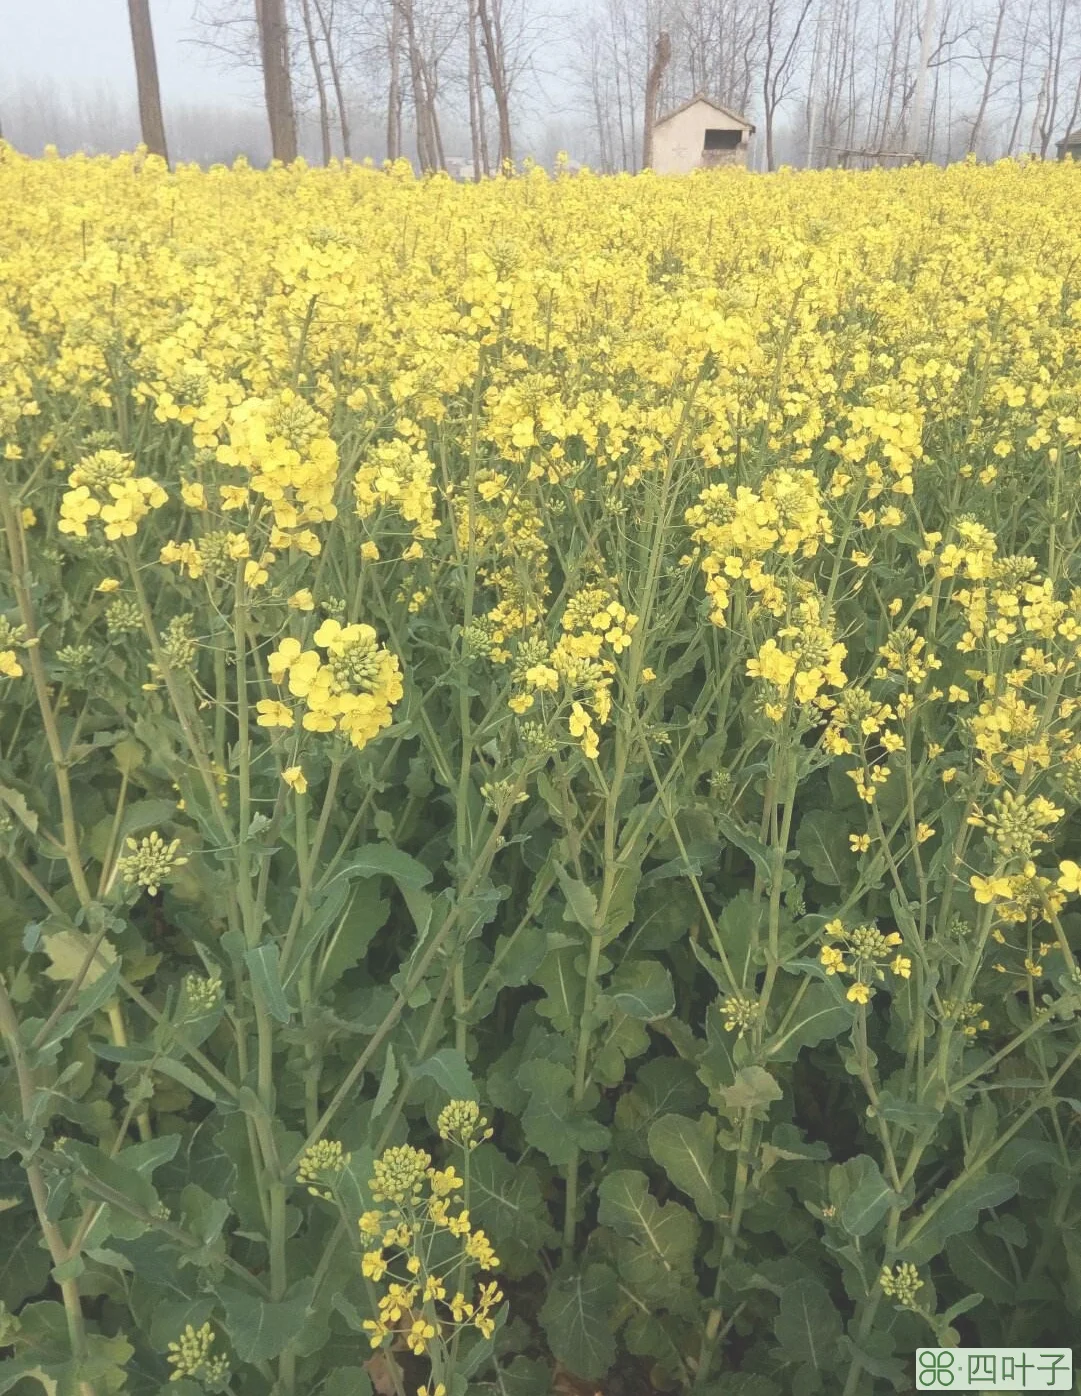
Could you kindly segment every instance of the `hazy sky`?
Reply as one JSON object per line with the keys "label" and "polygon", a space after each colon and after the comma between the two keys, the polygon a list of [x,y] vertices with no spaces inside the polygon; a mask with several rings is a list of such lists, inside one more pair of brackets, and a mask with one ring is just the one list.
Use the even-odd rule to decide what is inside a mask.
{"label": "hazy sky", "polygon": [[[85,93],[106,88],[121,102],[136,99],[126,0],[0,0],[0,116],[2,120],[4,92],[45,81],[60,91],[74,87]],[[188,41],[196,35],[191,22],[192,0],[150,0],[164,107],[201,101],[258,103],[258,93],[244,73],[227,72],[213,65],[204,50]]]}

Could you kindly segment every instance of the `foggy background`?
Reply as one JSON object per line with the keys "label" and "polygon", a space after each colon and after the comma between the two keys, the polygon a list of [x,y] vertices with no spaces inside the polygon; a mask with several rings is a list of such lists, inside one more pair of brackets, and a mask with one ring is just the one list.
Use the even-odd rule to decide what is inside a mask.
{"label": "foggy background", "polygon": [[[1054,159],[1062,136],[1081,124],[1081,0],[485,0],[499,32],[511,154],[551,165],[560,150],[596,170],[640,169],[649,73],[660,33],[670,35],[670,57],[655,94],[659,114],[701,89],[757,124],[750,164],[760,169],[781,164],[885,163],[912,152],[937,161],[1031,153]],[[313,163],[343,151],[340,111],[344,110],[352,157],[381,160],[388,154],[388,104],[396,105],[402,153],[425,166],[441,165],[469,178],[475,166],[498,169],[501,140],[498,107],[474,0],[320,0],[286,0],[288,58],[298,149]],[[69,151],[114,152],[134,147],[141,135],[127,0],[0,0],[0,130],[18,149],[37,154],[49,142]],[[173,161],[228,162],[240,153],[262,165],[272,153],[253,0],[150,0],[168,155]],[[398,72],[396,98],[390,73],[395,52]],[[416,90],[426,134],[418,135]]]}

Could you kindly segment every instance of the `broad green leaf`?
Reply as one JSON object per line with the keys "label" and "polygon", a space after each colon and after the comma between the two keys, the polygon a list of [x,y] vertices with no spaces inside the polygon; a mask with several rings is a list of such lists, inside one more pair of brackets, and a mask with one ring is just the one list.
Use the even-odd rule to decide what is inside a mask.
{"label": "broad green leaf", "polygon": [[852,870],[852,857],[844,827],[833,813],[823,810],[813,810],[802,817],[796,837],[796,847],[801,860],[818,882],[828,886],[842,886]]}
{"label": "broad green leaf", "polygon": [[714,1173],[716,1119],[709,1115],[702,1115],[697,1121],[678,1114],[666,1114],[652,1124],[648,1136],[649,1149],[653,1158],[664,1170],[671,1182],[692,1198],[699,1213],[705,1220],[716,1220],[724,1205]]}
{"label": "broad green leaf", "polygon": [[924,1264],[939,1254],[950,1236],[971,1230],[976,1225],[980,1210],[998,1206],[1013,1197],[1018,1189],[1018,1178],[1004,1172],[965,1178],[948,1196],[941,1192],[931,1198],[920,1217],[913,1219],[898,1242],[898,1253],[906,1260],[918,1265]]}
{"label": "broad green leaf", "polygon": [[409,855],[389,844],[370,844],[356,851],[332,876],[326,885],[330,886],[341,879],[352,880],[356,878],[383,875],[389,876],[401,887],[409,887],[419,890],[431,882],[432,874],[424,865]]}
{"label": "broad green leaf", "polygon": [[684,1114],[701,1110],[706,1103],[707,1093],[699,1080],[692,1064],[675,1057],[656,1057],[645,1061],[637,1070],[633,1089],[621,1096],[616,1105],[615,1120],[622,1146],[644,1156],[648,1154],[648,1133],[654,1122],[666,1114]]}
{"label": "broad green leaf", "polygon": [[260,993],[270,1015],[280,1023],[289,1023],[291,1011],[283,990],[280,977],[278,947],[274,942],[265,942],[245,952],[244,958],[254,986]]}
{"label": "broad green leaf", "polygon": [[627,1062],[646,1053],[650,1045],[650,1035],[644,1022],[617,1011],[602,1025],[592,1060],[591,1075],[596,1084],[613,1089],[622,1086],[628,1075]]}
{"label": "broad green leaf", "polygon": [[576,1110],[572,1096],[574,1077],[569,1068],[553,1061],[534,1058],[522,1065],[517,1074],[518,1084],[529,1094],[529,1101],[521,1117],[522,1130],[528,1143],[543,1152],[552,1164],[559,1166],[569,1164],[578,1151],[596,1151],[606,1148],[610,1131]]}
{"label": "broad green leaf", "polygon": [[827,1371],[833,1369],[837,1359],[836,1345],[842,1330],[841,1319],[827,1290],[818,1280],[807,1278],[784,1285],[780,1300],[780,1310],[773,1326],[784,1356],[791,1361],[807,1364],[817,1371]]}
{"label": "broad green leaf", "polygon": [[551,949],[532,976],[533,981],[545,990],[545,998],[538,1002],[536,1010],[541,1017],[548,1019],[558,1031],[569,1033],[580,1019],[584,1003],[584,974],[575,964],[582,954],[580,945],[572,945]]}
{"label": "broad green leaf", "polygon": [[750,1111],[753,1118],[767,1119],[771,1103],[782,1098],[783,1092],[773,1076],[760,1066],[753,1065],[739,1069],[733,1085],[721,1088],[720,1092],[729,1111],[734,1113],[745,1110]]}
{"label": "broad green leaf", "polygon": [[[61,1152],[75,1162],[81,1175],[97,1181],[147,1212],[155,1213],[161,1204],[152,1183],[137,1169],[124,1162],[123,1154],[113,1158],[103,1150],[81,1141],[66,1139]],[[114,1206],[110,1210],[110,1227],[114,1235],[125,1238],[136,1238],[146,1229],[143,1223]],[[93,1188],[87,1188],[90,1195],[95,1196]]]}
{"label": "broad green leaf", "polygon": [[810,984],[782,1028],[765,1048],[766,1054],[777,1062],[795,1061],[803,1047],[815,1046],[820,1042],[837,1036],[851,1026],[853,1019],[853,1006],[845,1002],[840,986],[834,981],[827,982],[817,981]]}
{"label": "broad green leaf", "polygon": [[42,1242],[41,1233],[35,1214],[27,1212],[16,1214],[7,1211],[0,1221],[0,1231],[3,1235],[3,1245],[0,1249],[0,1302],[12,1313],[16,1312],[23,1302],[41,1291],[45,1284],[50,1268],[50,1257]]}
{"label": "broad green leaf", "polygon": [[627,865],[621,864],[617,867],[612,894],[609,900],[603,927],[603,944],[608,945],[621,934],[634,918],[636,896],[641,876],[640,864]]}
{"label": "broad green leaf", "polygon": [[46,1374],[37,1358],[29,1357],[0,1361],[0,1396],[2,1396],[23,1382],[32,1380],[38,1383],[48,1396],[58,1396],[58,1381]]}
{"label": "broad green leaf", "polygon": [[541,1269],[541,1253],[556,1242],[538,1172],[527,1163],[512,1164],[490,1142],[479,1146],[470,1157],[471,1214],[490,1236],[501,1261],[501,1272],[513,1278],[520,1278]]}
{"label": "broad green leaf", "polygon": [[412,1068],[412,1074],[415,1079],[432,1079],[449,1099],[477,1101],[478,1094],[468,1065],[462,1053],[453,1048],[444,1048],[434,1054],[423,1062]]}
{"label": "broad green leaf", "polygon": [[93,951],[90,963],[81,981],[84,988],[93,985],[117,960],[117,950],[104,938],[94,950],[94,939],[74,929],[46,932],[43,936],[41,946],[51,961],[45,972],[47,978],[62,982],[73,982],[82,971]]}
{"label": "broad green leaf", "polygon": [[614,1362],[616,1351],[612,1319],[612,1311],[618,1299],[619,1291],[615,1274],[606,1264],[590,1264],[580,1273],[574,1272],[557,1276],[551,1285],[539,1317],[553,1355],[576,1376],[595,1381],[604,1376]]}
{"label": "broad green leaf", "polygon": [[670,973],[656,960],[640,960],[622,964],[616,971],[605,994],[613,1000],[618,1010],[640,1021],[651,1022],[668,1017],[675,1009],[675,996]]}
{"label": "broad green leaf", "polygon": [[230,1208],[227,1200],[212,1196],[197,1184],[188,1183],[181,1194],[181,1205],[184,1224],[187,1230],[205,1245],[210,1245],[218,1239],[230,1214]]}
{"label": "broad green leaf", "polygon": [[722,812],[714,811],[713,816],[716,827],[726,840],[740,849],[750,858],[767,885],[772,882],[772,856],[769,848],[756,836],[742,827],[730,816]]}
{"label": "broad green leaf", "polygon": [[570,876],[562,865],[558,862],[553,865],[566,899],[564,919],[575,922],[592,933],[596,928],[597,900],[591,889],[583,882]]}
{"label": "broad green leaf", "polygon": [[218,1287],[217,1294],[225,1309],[225,1325],[231,1345],[240,1359],[245,1362],[261,1362],[277,1357],[297,1338],[305,1324],[312,1293],[312,1279],[305,1279],[297,1284],[290,1295],[281,1302],[271,1303],[250,1292],[224,1284]]}
{"label": "broad green leaf", "polygon": [[674,1202],[659,1204],[650,1192],[647,1176],[636,1170],[617,1170],[604,1178],[599,1189],[598,1219],[601,1225],[610,1227],[620,1235],[634,1242],[663,1266],[666,1271],[688,1274],[692,1271],[698,1232],[698,1222],[687,1209]]}
{"label": "broad green leaf", "polygon": [[972,1231],[950,1237],[945,1246],[946,1256],[951,1270],[962,1283],[985,1297],[999,1303],[1012,1304],[1017,1296],[1017,1281],[1006,1246],[998,1239]]}
{"label": "broad green leaf", "polygon": [[844,1230],[851,1236],[862,1237],[872,1230],[895,1201],[900,1202],[901,1198],[887,1184],[874,1160],[867,1155],[860,1155],[845,1164],[854,1185],[840,1211],[840,1221]]}
{"label": "broad green leaf", "polygon": [[371,1396],[372,1386],[367,1372],[361,1367],[354,1366],[334,1369],[322,1388],[322,1396]]}
{"label": "broad green leaf", "polygon": [[154,1071],[169,1077],[199,1096],[216,1104],[222,1103],[214,1088],[193,1070],[180,1061],[169,1057],[159,1057],[155,1060]]}
{"label": "broad green leaf", "polygon": [[[361,962],[377,932],[385,925],[391,914],[390,900],[374,895],[375,882],[361,882],[352,891],[352,896],[345,909],[331,918],[333,932],[324,944],[319,967],[319,983],[326,988],[334,986],[343,974]],[[301,962],[298,955],[294,962],[297,969]]]}

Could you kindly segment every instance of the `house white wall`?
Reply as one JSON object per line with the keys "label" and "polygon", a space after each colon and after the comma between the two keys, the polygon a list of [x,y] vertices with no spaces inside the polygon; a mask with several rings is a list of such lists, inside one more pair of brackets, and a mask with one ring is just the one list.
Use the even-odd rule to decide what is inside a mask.
{"label": "house white wall", "polygon": [[703,161],[703,151],[706,129],[742,130],[740,124],[703,102],[697,102],[654,128],[652,168],[659,174],[688,173],[707,164],[742,164],[746,162],[747,149],[746,132],[744,141],[738,149],[721,152],[710,152],[708,161]]}

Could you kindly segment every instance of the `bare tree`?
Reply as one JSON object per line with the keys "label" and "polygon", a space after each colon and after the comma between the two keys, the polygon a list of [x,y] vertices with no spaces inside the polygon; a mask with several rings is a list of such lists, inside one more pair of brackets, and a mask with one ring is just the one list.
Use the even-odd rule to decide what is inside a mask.
{"label": "bare tree", "polygon": [[487,61],[489,78],[498,120],[499,146],[498,158],[501,169],[514,159],[511,128],[509,78],[507,60],[502,31],[501,0],[476,0],[482,41]]}
{"label": "bare tree", "polygon": [[467,0],[468,6],[467,31],[467,77],[472,164],[474,181],[479,181],[482,176],[490,174],[487,138],[484,118],[483,93],[480,70],[477,32],[478,20],[477,0]]}
{"label": "bare tree", "polygon": [[801,35],[813,0],[764,0],[765,18],[764,61],[761,85],[764,120],[767,170],[775,169],[775,125],[778,108],[789,91],[794,79]]}
{"label": "bare tree", "polygon": [[396,0],[391,0],[388,33],[389,80],[387,102],[387,131],[386,135],[387,159],[393,161],[399,159],[402,153],[402,94],[400,70],[401,66],[401,35],[402,31],[401,10]]}
{"label": "bare tree", "polygon": [[663,31],[657,36],[653,61],[650,67],[646,83],[643,118],[643,151],[642,164],[643,168],[651,168],[653,155],[653,134],[657,116],[658,97],[663,76],[671,60],[671,40],[668,31]]}
{"label": "bare tree", "polygon": [[318,51],[312,19],[310,0],[301,0],[301,12],[311,66],[317,93],[322,159],[324,166],[329,164],[331,157],[330,121],[326,87],[321,59]]}
{"label": "bare tree", "polygon": [[978,47],[978,55],[984,71],[984,78],[978,108],[970,130],[966,151],[970,154],[976,151],[982,134],[989,104],[994,90],[1009,0],[997,0],[994,16],[994,23],[987,55]]}
{"label": "bare tree", "polygon": [[318,18],[324,43],[328,67],[335,95],[343,158],[351,159],[351,138],[347,104],[343,85],[342,62],[338,52],[338,37],[335,30],[336,0],[310,0]]}
{"label": "bare tree", "polygon": [[168,155],[162,111],[157,67],[149,0],[128,0],[129,17],[136,73],[140,123],[143,142],[151,152],[168,161]]}
{"label": "bare tree", "polygon": [[297,135],[290,66],[289,35],[284,0],[254,0],[265,98],[273,157],[286,163],[295,160],[297,155]]}

